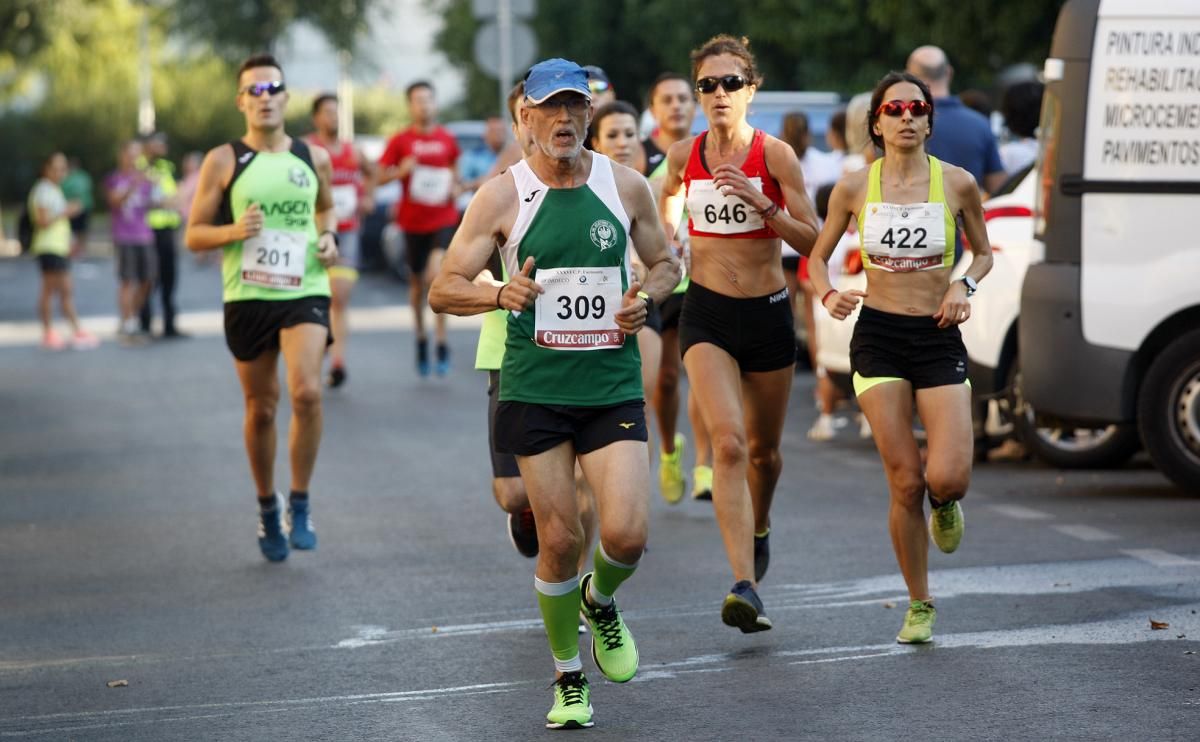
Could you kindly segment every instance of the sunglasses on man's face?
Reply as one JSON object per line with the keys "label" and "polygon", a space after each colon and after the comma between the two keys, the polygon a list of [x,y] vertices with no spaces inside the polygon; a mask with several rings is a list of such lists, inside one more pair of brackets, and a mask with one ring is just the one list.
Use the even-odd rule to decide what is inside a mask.
{"label": "sunglasses on man's face", "polygon": [[739,90],[749,84],[747,80],[743,76],[737,75],[727,75],[720,77],[706,77],[698,79],[695,84],[696,90],[702,94],[710,94],[715,92],[718,86],[722,87],[727,92],[731,93]]}
{"label": "sunglasses on man's face", "polygon": [[898,117],[902,116],[904,111],[908,110],[914,118],[926,116],[931,112],[932,108],[931,104],[922,99],[910,100],[912,101],[893,100],[882,103],[876,111],[877,116],[881,114],[891,117]]}
{"label": "sunglasses on man's face", "polygon": [[611,89],[611,84],[606,81],[595,79],[588,79],[588,87],[592,94],[597,94],[605,92]]}
{"label": "sunglasses on man's face", "polygon": [[264,82],[254,83],[243,87],[238,93],[251,95],[249,96],[253,98],[259,98],[264,92],[272,96],[286,90],[285,82],[279,81],[268,81]]}

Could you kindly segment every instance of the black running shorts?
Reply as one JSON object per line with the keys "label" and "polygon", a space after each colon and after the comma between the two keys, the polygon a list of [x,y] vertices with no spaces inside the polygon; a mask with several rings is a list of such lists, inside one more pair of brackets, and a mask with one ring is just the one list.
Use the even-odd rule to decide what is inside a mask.
{"label": "black running shorts", "polygon": [[500,374],[499,370],[489,370],[488,375],[488,439],[493,478],[504,478],[519,477],[520,473],[515,457],[510,453],[501,453],[496,446],[496,429]]}
{"label": "black running shorts", "polygon": [[751,298],[734,298],[710,290],[693,280],[686,291],[679,322],[680,353],[684,356],[693,345],[710,342],[728,353],[738,362],[741,372],[768,372],[792,366],[797,355],[793,316],[786,287],[771,295]]}
{"label": "black running shorts", "polygon": [[890,313],[863,306],[856,322],[850,346],[851,370],[864,380],[879,378],[898,378],[908,380],[915,390],[964,383],[968,380],[968,356],[958,327],[938,328],[937,320],[930,316],[913,316]]}
{"label": "black running shorts", "polygon": [[644,442],[648,440],[643,400],[635,400],[610,406],[590,407],[537,404],[513,401],[501,401],[497,409],[495,430],[497,450],[519,456],[533,456],[551,449],[566,441],[572,441],[576,454],[587,454],[619,441],[630,440]]}
{"label": "black running shorts", "polygon": [[457,228],[452,226],[425,233],[405,233],[405,260],[412,274],[420,276],[424,274],[429,262],[432,252],[437,249],[447,250]]}
{"label": "black running shorts", "polygon": [[[252,361],[268,350],[275,350],[280,347],[279,334],[281,330],[305,323],[317,324],[329,329],[330,298],[326,296],[310,296],[292,300],[250,300],[229,302],[224,305],[224,321],[227,346],[238,361]],[[332,333],[328,332],[326,345],[332,344]]]}

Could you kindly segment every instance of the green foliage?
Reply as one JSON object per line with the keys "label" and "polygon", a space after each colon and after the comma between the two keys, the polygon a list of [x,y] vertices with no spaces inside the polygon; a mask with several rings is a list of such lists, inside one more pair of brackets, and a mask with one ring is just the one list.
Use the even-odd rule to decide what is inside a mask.
{"label": "green foliage", "polygon": [[[758,0],[753,3],[703,3],[692,0],[614,0],[582,3],[577,0],[538,0],[537,13],[531,24],[539,41],[539,58],[560,56],[604,67],[621,97],[642,106],[650,83],[662,70],[690,73],[689,52],[717,32],[748,36],[765,80],[764,89],[831,90],[847,95],[869,89],[887,71],[903,67],[910,50],[925,43],[944,47],[956,69],[955,88],[990,88],[997,73],[1012,63],[1029,62],[1039,66],[1047,54],[1057,13],[1065,0],[1004,0],[956,2],[941,0]],[[496,83],[474,64],[472,44],[478,23],[471,15],[471,0],[428,0],[430,7],[443,15],[446,24],[434,41],[439,49],[467,72],[468,108],[474,116],[497,109]]]}
{"label": "green foliage", "polygon": [[322,30],[334,48],[352,51],[359,35],[366,30],[371,11],[382,4],[377,0],[328,0],[313,2],[305,0],[166,0],[172,30],[184,36],[209,45],[229,61],[236,61],[253,53],[271,50],[288,26],[297,21],[307,21]]}

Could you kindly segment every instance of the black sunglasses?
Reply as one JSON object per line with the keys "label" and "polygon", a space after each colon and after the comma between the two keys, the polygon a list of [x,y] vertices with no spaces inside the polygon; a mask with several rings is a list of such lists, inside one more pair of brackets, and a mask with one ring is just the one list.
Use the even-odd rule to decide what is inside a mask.
{"label": "black sunglasses", "polygon": [[695,84],[696,90],[702,94],[710,94],[716,91],[718,86],[722,87],[727,92],[731,93],[739,90],[746,86],[750,82],[741,75],[727,75],[720,77],[706,77],[698,79]]}
{"label": "black sunglasses", "polygon": [[245,94],[248,93],[251,97],[256,98],[261,97],[262,93],[267,93],[272,96],[287,90],[284,81],[269,81],[250,84],[242,88],[239,93]]}
{"label": "black sunglasses", "polygon": [[878,108],[876,112],[876,116],[882,114],[891,117],[898,117],[902,116],[905,110],[910,111],[913,117],[917,118],[928,115],[932,109],[931,104],[921,99],[916,99],[908,101],[893,100],[882,103]]}

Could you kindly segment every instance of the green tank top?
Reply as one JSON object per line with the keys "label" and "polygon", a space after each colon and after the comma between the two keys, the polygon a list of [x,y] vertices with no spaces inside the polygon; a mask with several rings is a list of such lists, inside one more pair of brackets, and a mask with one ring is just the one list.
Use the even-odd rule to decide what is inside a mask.
{"label": "green tank top", "polygon": [[28,199],[27,206],[32,220],[39,206],[51,212],[55,217],[51,223],[44,227],[37,226],[35,219],[31,250],[34,255],[45,254],[67,257],[70,253],[71,233],[70,222],[65,214],[67,202],[60,186],[47,179],[43,178],[37,182]]}
{"label": "green tank top", "polygon": [[885,157],[874,161],[869,170],[867,195],[857,220],[861,259],[865,269],[893,272],[907,272],[951,268],[954,263],[956,222],[945,196],[942,163],[930,154],[928,158],[930,170],[930,183],[926,202],[907,204],[892,204],[883,201],[881,175]]}
{"label": "green tank top", "polygon": [[[613,276],[603,310],[615,309],[631,282],[629,226],[631,222],[619,198],[610,160],[594,152],[588,182],[577,188],[551,189],[539,180],[524,160],[511,168],[519,198],[520,208],[512,233],[500,252],[509,275],[517,273],[528,257],[536,259],[534,278],[546,288],[545,301],[566,289],[546,283],[556,269],[584,269],[570,276],[570,282],[604,282]],[[590,341],[602,335],[611,338],[615,345],[593,350],[571,350],[566,342],[555,347],[544,347],[570,332],[545,332],[555,319],[547,315],[538,323],[538,307],[509,315],[499,400],[586,407],[607,406],[643,399],[640,372],[641,361],[636,338],[615,333],[579,333]],[[580,304],[566,301],[578,314],[565,322],[577,322]],[[583,300],[582,315],[599,305]],[[620,288],[615,300],[611,292]]]}
{"label": "green tank top", "polygon": [[252,203],[257,203],[264,214],[264,232],[244,244],[241,240],[225,246],[222,265],[224,302],[267,300],[284,301],[313,296],[330,296],[329,274],[317,259],[316,203],[318,180],[307,143],[294,138],[288,152],[257,152],[239,140],[232,142],[235,155],[235,172],[221,205],[225,223],[235,223]]}
{"label": "green tank top", "polygon": [[[497,309],[485,314],[478,342],[475,366],[476,370],[496,371],[501,370],[507,334],[508,310]],[[499,272],[499,280],[507,283],[509,275],[505,265],[500,261]]]}
{"label": "green tank top", "polygon": [[[660,180],[666,177],[669,163],[665,155],[659,165],[646,178],[651,181]],[[672,294],[681,294],[685,293],[690,282],[690,276],[685,272],[677,286],[673,289]],[[682,215],[678,224],[682,225],[686,225],[687,221],[687,210],[685,205],[682,212]],[[686,232],[686,228],[678,231]]]}

